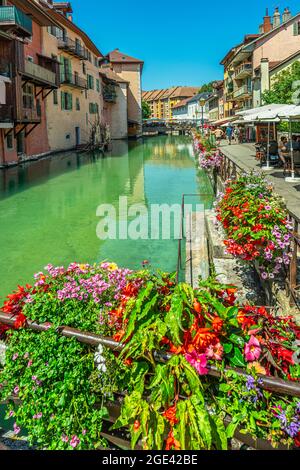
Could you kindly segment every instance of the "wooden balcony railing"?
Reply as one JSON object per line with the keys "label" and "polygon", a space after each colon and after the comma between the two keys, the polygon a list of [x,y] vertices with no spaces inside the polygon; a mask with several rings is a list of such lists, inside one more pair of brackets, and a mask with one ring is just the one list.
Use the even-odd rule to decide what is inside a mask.
{"label": "wooden balcony railing", "polygon": [[7,123],[12,122],[13,116],[12,110],[12,106],[4,104],[0,104],[0,122],[5,123]]}
{"label": "wooden balcony railing", "polygon": [[243,86],[234,91],[233,96],[233,97],[237,99],[238,98],[242,98],[242,97],[251,95],[252,91],[251,87],[247,85],[243,85]]}
{"label": "wooden balcony railing", "polygon": [[31,77],[36,81],[41,84],[47,84],[51,86],[57,86],[57,75],[53,72],[50,70],[46,69],[46,68],[34,63],[27,60],[25,60],[24,67],[24,71],[20,71],[27,76]]}

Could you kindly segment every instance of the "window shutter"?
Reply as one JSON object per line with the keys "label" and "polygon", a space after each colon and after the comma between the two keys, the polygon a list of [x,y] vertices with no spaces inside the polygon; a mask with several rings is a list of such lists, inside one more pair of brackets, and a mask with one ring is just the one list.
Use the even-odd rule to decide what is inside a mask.
{"label": "window shutter", "polygon": [[65,69],[64,62],[64,58],[61,54],[60,59],[60,68],[61,82],[64,82],[65,80]]}
{"label": "window shutter", "polygon": [[294,36],[298,36],[299,34],[299,24],[300,23],[296,22],[293,24],[293,30]]}
{"label": "window shutter", "polygon": [[73,108],[73,95],[71,94],[69,94],[70,102],[69,100],[70,104],[70,110],[74,109]]}
{"label": "window shutter", "polygon": [[64,110],[65,110],[65,93],[63,92],[61,92],[61,109]]}

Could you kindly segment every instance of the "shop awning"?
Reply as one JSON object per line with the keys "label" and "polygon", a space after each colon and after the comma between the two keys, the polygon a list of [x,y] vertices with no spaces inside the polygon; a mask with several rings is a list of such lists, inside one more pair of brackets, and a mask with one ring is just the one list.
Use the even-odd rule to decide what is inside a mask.
{"label": "shop awning", "polygon": [[210,122],[209,124],[213,126],[220,126],[226,124],[230,122],[233,122],[237,120],[238,118],[238,116],[233,116],[231,117],[225,118],[215,121]]}

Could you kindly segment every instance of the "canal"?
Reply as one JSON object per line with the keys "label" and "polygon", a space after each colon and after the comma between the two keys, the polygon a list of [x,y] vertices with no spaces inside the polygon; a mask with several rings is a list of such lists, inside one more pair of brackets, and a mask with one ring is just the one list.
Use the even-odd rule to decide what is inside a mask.
{"label": "canal", "polygon": [[[177,260],[177,240],[102,240],[97,237],[96,230],[100,219],[96,214],[98,206],[102,204],[111,204],[118,209],[119,196],[127,196],[129,206],[133,204],[144,204],[147,208],[152,204],[180,204],[183,193],[213,193],[206,174],[196,170],[191,141],[188,137],[161,136],[148,139],[143,142],[115,142],[112,151],[104,156],[100,154],[84,154],[68,153],[54,156],[5,170],[0,170],[0,305],[9,293],[19,284],[30,283],[34,273],[42,270],[49,263],[56,265],[66,265],[73,261],[93,263],[105,260],[114,261],[121,266],[139,268],[144,260],[148,260],[153,267],[175,272]],[[212,202],[209,197],[204,203],[209,206]]]}

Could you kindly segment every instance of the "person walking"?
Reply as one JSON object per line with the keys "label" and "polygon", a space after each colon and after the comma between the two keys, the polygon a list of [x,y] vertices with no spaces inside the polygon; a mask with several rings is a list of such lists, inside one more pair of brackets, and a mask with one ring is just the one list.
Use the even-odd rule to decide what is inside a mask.
{"label": "person walking", "polygon": [[228,140],[229,145],[231,145],[233,134],[233,126],[232,128],[230,124],[227,127],[226,131],[226,135]]}
{"label": "person walking", "polygon": [[221,140],[223,137],[223,130],[221,128],[217,128],[213,133],[214,133],[216,139],[217,145],[218,146],[220,146]]}

